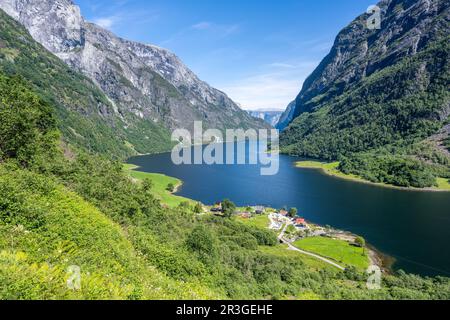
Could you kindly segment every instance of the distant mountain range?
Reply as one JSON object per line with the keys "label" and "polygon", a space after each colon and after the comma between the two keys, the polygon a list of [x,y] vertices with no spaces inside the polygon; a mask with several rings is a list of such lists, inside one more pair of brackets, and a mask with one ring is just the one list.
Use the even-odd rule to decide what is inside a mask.
{"label": "distant mountain range", "polygon": [[257,110],[249,110],[248,113],[253,117],[264,120],[265,122],[269,124],[273,127],[276,127],[284,111],[265,109],[259,109]]}
{"label": "distant mountain range", "polygon": [[[224,93],[203,82],[172,53],[164,49],[123,39],[100,27],[84,20],[78,7],[70,0],[1,0],[0,8],[25,27],[34,39],[67,64],[75,73],[80,72],[91,80],[102,96],[101,103],[92,104],[80,114],[85,118],[90,117],[87,121],[92,121],[90,133],[67,126],[62,129],[67,139],[82,144],[84,140],[89,140],[85,134],[99,137],[104,134],[98,126],[108,127],[120,136],[105,142],[112,145],[110,149],[122,149],[122,153],[130,154],[154,152],[166,149],[170,142],[169,130],[181,128],[192,130],[194,121],[203,121],[206,128],[215,128],[223,130],[229,128],[259,128],[268,127],[264,122],[252,117],[242,110]],[[67,106],[69,111],[79,113],[76,106]],[[86,86],[86,81],[81,82],[78,87]],[[42,50],[33,54],[46,55]],[[64,98],[60,97],[62,107]],[[28,38],[24,32],[22,37]]]}

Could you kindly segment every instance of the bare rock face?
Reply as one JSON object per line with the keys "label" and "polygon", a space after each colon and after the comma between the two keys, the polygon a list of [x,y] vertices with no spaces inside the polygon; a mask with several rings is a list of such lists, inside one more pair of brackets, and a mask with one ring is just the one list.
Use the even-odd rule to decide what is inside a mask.
{"label": "bare rock face", "polygon": [[279,121],[281,116],[283,113],[282,111],[266,109],[261,109],[257,110],[249,111],[247,112],[253,117],[264,120],[265,122],[269,124],[273,127],[275,127]]}
{"label": "bare rock face", "polygon": [[145,120],[162,123],[170,129],[181,128],[193,129],[193,121],[203,120],[206,127],[222,129],[231,128],[260,128],[266,126],[263,122],[252,118],[223,93],[202,81],[172,53],[164,49],[119,38],[112,33],[83,19],[79,8],[70,0],[0,0],[0,8],[26,27],[33,38],[76,70],[82,72],[94,81],[112,101],[119,116],[126,112],[130,112]]}
{"label": "bare rock face", "polygon": [[1,0],[0,5],[3,10],[26,27],[36,40],[42,44],[50,51],[56,53],[68,52],[74,49],[84,46],[84,38],[82,26],[84,22],[80,13],[79,7],[73,5],[69,5],[69,1],[64,0],[46,1],[37,1],[29,0],[19,1]]}

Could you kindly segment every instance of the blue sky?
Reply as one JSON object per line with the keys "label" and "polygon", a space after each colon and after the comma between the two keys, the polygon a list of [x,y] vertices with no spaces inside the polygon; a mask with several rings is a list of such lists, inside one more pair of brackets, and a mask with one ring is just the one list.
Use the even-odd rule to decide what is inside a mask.
{"label": "blue sky", "polygon": [[329,51],[338,32],[377,0],[222,0],[74,0],[81,8],[83,16],[88,20],[99,24],[124,38],[167,48],[176,54],[203,80],[224,91],[245,109],[271,108],[282,109],[298,94],[304,80],[314,69]]}

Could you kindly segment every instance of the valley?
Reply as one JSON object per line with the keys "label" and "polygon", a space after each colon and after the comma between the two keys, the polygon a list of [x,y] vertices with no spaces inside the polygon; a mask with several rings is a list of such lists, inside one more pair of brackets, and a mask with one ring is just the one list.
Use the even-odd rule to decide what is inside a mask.
{"label": "valley", "polygon": [[[321,1],[261,2],[257,11],[246,3],[231,8],[227,2],[202,4],[177,2],[161,3],[154,13],[153,2],[128,1],[91,3],[83,0],[0,0],[0,300],[415,300],[450,300],[450,216],[450,144],[449,140],[450,106],[450,2],[438,0],[383,0],[379,2],[380,28],[369,27],[372,11],[360,11],[361,0],[337,4]],[[252,137],[223,139],[225,132],[263,133],[258,145]],[[209,315],[215,310],[183,305],[179,313]],[[181,150],[195,160],[178,162]],[[196,140],[198,126],[209,133]],[[265,133],[278,128],[271,135],[267,146]],[[335,18],[317,18],[319,12]],[[200,78],[211,80],[220,91]]]}

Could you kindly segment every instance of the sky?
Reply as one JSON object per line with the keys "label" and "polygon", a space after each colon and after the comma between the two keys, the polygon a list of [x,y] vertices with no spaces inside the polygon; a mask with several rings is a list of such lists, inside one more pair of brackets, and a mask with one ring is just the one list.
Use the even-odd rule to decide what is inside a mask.
{"label": "sky", "polygon": [[122,37],[127,39],[159,46],[168,49],[173,52],[204,81],[225,92],[245,109],[276,109],[283,110],[298,95],[305,79],[328,53],[338,32],[359,15],[365,12],[370,5],[376,4],[377,0],[178,0],[74,0],[87,20],[96,23]]}

